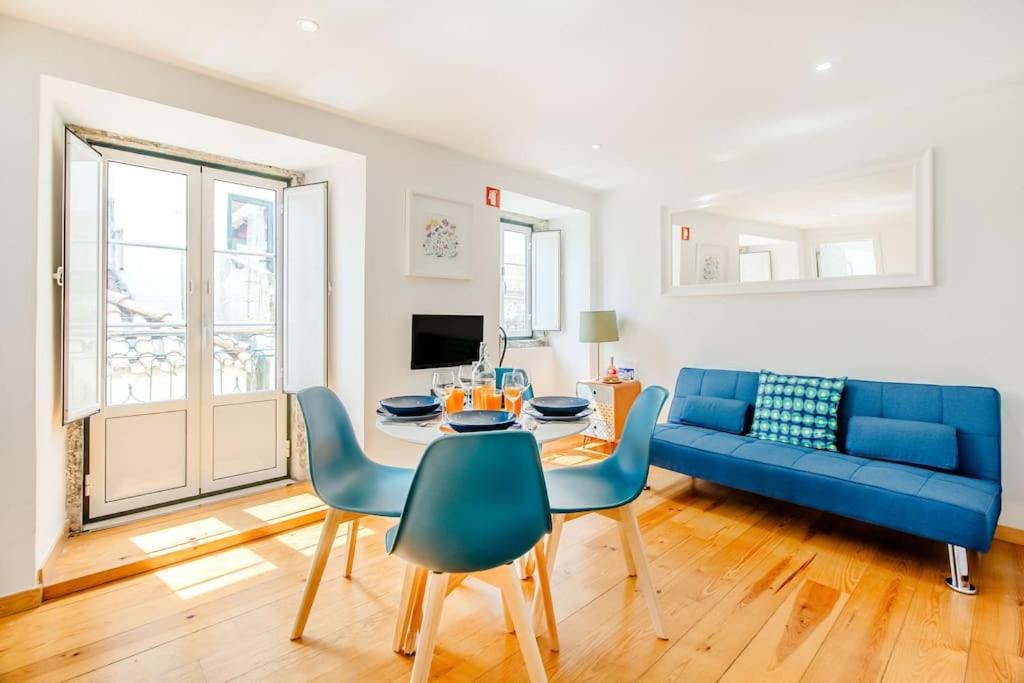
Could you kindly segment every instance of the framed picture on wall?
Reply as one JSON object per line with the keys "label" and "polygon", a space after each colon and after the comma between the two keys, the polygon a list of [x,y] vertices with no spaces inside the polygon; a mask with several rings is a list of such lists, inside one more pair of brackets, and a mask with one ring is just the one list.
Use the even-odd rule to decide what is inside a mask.
{"label": "framed picture on wall", "polygon": [[696,284],[711,283],[719,283],[728,281],[728,247],[721,245],[700,243],[697,248],[696,279]]}
{"label": "framed picture on wall", "polygon": [[407,275],[413,276],[458,279],[470,279],[472,275],[472,243],[473,203],[452,200],[410,190],[407,194],[406,218],[407,226]]}

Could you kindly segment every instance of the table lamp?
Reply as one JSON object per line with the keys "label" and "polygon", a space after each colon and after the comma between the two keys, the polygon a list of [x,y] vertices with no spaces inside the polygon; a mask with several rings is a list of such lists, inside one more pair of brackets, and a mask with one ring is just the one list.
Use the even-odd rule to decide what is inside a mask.
{"label": "table lamp", "polygon": [[597,343],[599,377],[602,360],[600,346],[601,342],[614,342],[619,340],[616,314],[615,310],[604,310],[600,311],[582,311],[580,317],[580,329],[579,338],[581,342],[592,343]]}

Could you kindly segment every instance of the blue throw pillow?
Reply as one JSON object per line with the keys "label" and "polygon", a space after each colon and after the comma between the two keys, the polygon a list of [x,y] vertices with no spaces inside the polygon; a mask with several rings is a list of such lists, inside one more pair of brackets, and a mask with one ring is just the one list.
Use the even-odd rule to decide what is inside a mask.
{"label": "blue throw pillow", "polygon": [[852,455],[955,471],[958,465],[957,429],[944,424],[864,416],[851,417],[847,428],[846,451]]}
{"label": "blue throw pillow", "polygon": [[822,450],[836,451],[836,431],[838,427],[838,407],[847,377],[831,378],[784,375],[762,370],[760,374],[750,436],[766,440]]}
{"label": "blue throw pillow", "polygon": [[743,434],[746,426],[749,403],[739,400],[700,396],[690,396],[685,399],[681,413],[680,421],[686,424],[695,425],[737,434]]}

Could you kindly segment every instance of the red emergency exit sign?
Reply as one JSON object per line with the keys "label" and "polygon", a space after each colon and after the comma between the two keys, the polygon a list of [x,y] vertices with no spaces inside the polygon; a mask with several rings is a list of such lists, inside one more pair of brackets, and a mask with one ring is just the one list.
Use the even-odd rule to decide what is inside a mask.
{"label": "red emergency exit sign", "polygon": [[497,188],[488,186],[485,191],[486,203],[488,207],[500,208],[501,190]]}

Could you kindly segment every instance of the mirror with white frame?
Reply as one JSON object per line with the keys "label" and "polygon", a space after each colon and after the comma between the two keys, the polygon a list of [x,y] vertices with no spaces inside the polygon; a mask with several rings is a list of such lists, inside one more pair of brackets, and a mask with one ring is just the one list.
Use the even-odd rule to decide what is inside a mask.
{"label": "mirror with white frame", "polygon": [[688,295],[923,286],[933,284],[931,151],[919,156],[858,169],[770,190],[706,196],[688,208],[663,209],[662,247],[663,293],[674,295]]}

